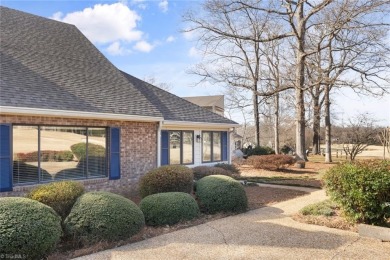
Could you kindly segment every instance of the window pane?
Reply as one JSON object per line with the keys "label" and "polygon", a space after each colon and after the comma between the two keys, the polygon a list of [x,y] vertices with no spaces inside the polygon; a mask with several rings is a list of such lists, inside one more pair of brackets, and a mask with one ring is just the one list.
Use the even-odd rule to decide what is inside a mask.
{"label": "window pane", "polygon": [[219,132],[213,132],[213,161],[220,161],[221,159],[221,133]]}
{"label": "window pane", "polygon": [[106,128],[88,128],[88,177],[102,177],[106,176],[107,171],[106,170],[107,166],[106,165]]}
{"label": "window pane", "polygon": [[64,127],[42,126],[40,131],[41,143],[41,180],[46,181],[68,179],[78,179],[86,177],[86,127]]}
{"label": "window pane", "polygon": [[169,152],[170,154],[170,164],[180,164],[180,156],[181,150],[180,145],[181,135],[180,131],[171,131],[169,132],[170,136]]}
{"label": "window pane", "polygon": [[183,164],[189,164],[193,163],[193,132],[183,132]]}
{"label": "window pane", "polygon": [[211,132],[203,132],[202,134],[203,150],[202,157],[202,161],[211,161]]}
{"label": "window pane", "polygon": [[14,185],[25,184],[30,184],[39,182],[38,173],[38,126],[13,126],[13,181]]}

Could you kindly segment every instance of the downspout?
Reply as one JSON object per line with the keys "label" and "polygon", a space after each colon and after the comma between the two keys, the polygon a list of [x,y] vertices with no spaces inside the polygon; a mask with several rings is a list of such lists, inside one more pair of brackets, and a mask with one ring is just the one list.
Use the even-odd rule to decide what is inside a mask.
{"label": "downspout", "polygon": [[160,120],[158,125],[157,136],[157,167],[160,167],[161,165],[161,133],[162,125],[163,121],[161,120]]}
{"label": "downspout", "polygon": [[234,142],[234,138],[232,138],[232,136],[234,133],[235,132],[235,128],[231,128],[230,130],[229,128],[228,143],[228,148],[227,152],[228,158],[228,164],[231,164],[232,163],[231,156],[231,140],[233,139]]}

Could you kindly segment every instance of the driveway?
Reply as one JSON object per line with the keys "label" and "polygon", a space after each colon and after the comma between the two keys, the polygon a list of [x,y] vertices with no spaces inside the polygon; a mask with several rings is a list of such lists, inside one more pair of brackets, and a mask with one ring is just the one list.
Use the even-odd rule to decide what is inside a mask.
{"label": "driveway", "polygon": [[381,242],[377,240],[359,237],[357,233],[318,226],[299,223],[288,217],[306,205],[326,199],[324,191],[315,191],[308,195],[245,213],[213,221],[200,225],[184,229],[139,242],[79,258],[84,260],[113,259],[159,259],[163,260],[178,259],[290,259],[385,259],[390,260],[390,243]]}

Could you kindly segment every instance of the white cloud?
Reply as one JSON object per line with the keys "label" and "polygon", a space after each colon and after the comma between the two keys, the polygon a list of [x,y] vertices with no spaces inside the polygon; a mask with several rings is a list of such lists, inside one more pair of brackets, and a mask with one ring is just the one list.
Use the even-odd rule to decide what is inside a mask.
{"label": "white cloud", "polygon": [[151,51],[155,46],[154,46],[149,43],[145,41],[139,41],[139,43],[138,41],[134,47],[134,49],[135,49],[142,52],[147,52],[147,53]]}
{"label": "white cloud", "polygon": [[69,13],[64,16],[60,12],[53,14],[52,19],[76,25],[85,36],[94,43],[106,44],[118,41],[124,41],[128,42],[135,41],[139,41],[142,37],[143,32],[136,30],[137,22],[141,20],[141,18],[136,12],[130,9],[124,3],[116,3],[112,4],[97,4],[90,8],[85,8],[84,10],[71,13]]}
{"label": "white cloud", "polygon": [[57,21],[61,20],[62,16],[63,18],[63,13],[61,12],[57,12],[53,14],[50,18],[54,20],[58,20]]}
{"label": "white cloud", "polygon": [[129,50],[123,47],[119,41],[116,41],[109,45],[106,49],[108,53],[114,56],[120,56],[124,55],[132,53],[131,52],[131,50]]}
{"label": "white cloud", "polygon": [[200,55],[199,51],[194,47],[191,47],[188,53],[189,56],[192,57],[199,57]]}
{"label": "white cloud", "polygon": [[158,5],[161,11],[165,13],[166,12],[168,11],[168,0],[162,0],[164,1],[160,1],[160,3]]}
{"label": "white cloud", "polygon": [[171,35],[172,36],[169,36],[166,40],[166,42],[173,42],[177,39],[175,37]]}

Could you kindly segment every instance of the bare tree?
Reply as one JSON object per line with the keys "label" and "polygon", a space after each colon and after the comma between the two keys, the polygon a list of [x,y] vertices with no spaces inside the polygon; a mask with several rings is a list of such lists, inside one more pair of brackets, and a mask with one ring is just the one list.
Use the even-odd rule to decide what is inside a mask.
{"label": "bare tree", "polygon": [[388,128],[383,128],[378,134],[378,138],[381,143],[383,147],[383,158],[385,161],[386,157],[386,151],[387,149],[387,153],[390,154],[390,127],[386,127]]}
{"label": "bare tree", "polygon": [[169,84],[164,82],[159,82],[156,78],[156,77],[152,75],[148,75],[144,77],[143,80],[144,81],[150,84],[158,87],[164,90],[169,92],[172,88],[173,87]]}
{"label": "bare tree", "polygon": [[369,114],[360,114],[354,118],[350,119],[348,124],[346,128],[344,128],[343,134],[341,138],[343,145],[343,149],[346,154],[350,160],[355,160],[356,156],[364,151],[366,147],[370,145],[375,144],[377,136],[377,130],[375,126],[375,122]]}
{"label": "bare tree", "polygon": [[[263,11],[252,8],[244,3],[233,1],[209,0],[202,4],[202,12],[197,11],[189,12],[184,16],[184,20],[191,26],[185,31],[195,31],[199,34],[198,47],[204,55],[203,62],[195,67],[191,72],[202,77],[201,83],[206,81],[223,85],[251,90],[254,122],[256,129],[256,143],[260,145],[260,134],[259,95],[270,96],[274,94],[274,91],[270,92],[261,88],[260,80],[261,74],[261,44],[286,37],[290,35],[289,33],[280,33],[275,35],[265,34],[275,23],[271,14],[267,15]],[[255,5],[257,1],[247,1]]]}

